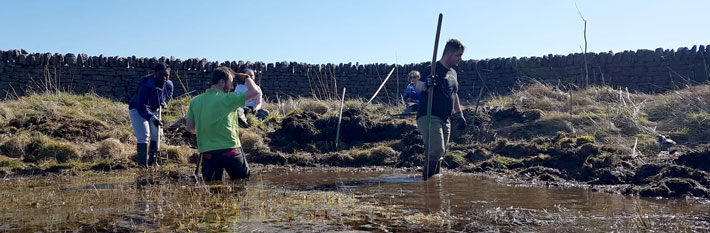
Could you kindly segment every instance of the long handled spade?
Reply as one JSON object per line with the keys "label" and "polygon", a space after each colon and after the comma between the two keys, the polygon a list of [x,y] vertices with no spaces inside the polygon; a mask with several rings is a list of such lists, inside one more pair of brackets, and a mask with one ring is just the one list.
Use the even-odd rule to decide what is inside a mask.
{"label": "long handled spade", "polygon": [[[431,116],[433,100],[433,96],[434,88],[430,86],[427,90],[428,95],[427,106],[427,132],[425,147],[425,152],[426,162],[424,170],[424,174],[423,179],[426,180],[430,177],[430,169],[429,160],[430,158],[429,151],[431,140]],[[443,16],[441,12],[438,18],[437,29],[435,39],[433,55],[431,66],[431,76],[433,79],[436,75],[436,62],[438,46],[441,27]]]}
{"label": "long handled spade", "polygon": [[[162,158],[160,148],[161,141],[162,137],[161,138],[162,129],[162,125],[159,125],[155,128],[157,128],[157,139],[156,141],[157,145],[156,150],[154,155],[155,157],[154,159],[155,165],[160,166],[160,163],[162,163],[161,158]],[[161,123],[162,121],[162,106],[163,105],[159,106],[158,117],[158,119]]]}

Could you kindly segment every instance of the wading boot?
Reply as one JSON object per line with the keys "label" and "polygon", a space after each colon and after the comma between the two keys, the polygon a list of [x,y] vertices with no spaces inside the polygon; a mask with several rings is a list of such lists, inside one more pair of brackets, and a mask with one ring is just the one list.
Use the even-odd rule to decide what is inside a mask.
{"label": "wading boot", "polygon": [[[427,167],[423,167],[422,174],[422,176],[424,180],[428,180],[431,177],[439,173],[440,173],[440,169],[441,159],[437,160],[429,161],[429,163]],[[428,166],[428,170],[427,168]]]}
{"label": "wading boot", "polygon": [[148,143],[138,143],[137,146],[137,151],[136,160],[137,164],[141,167],[147,167],[148,149]]}
{"label": "wading boot", "polygon": [[159,143],[155,141],[150,141],[150,144],[148,152],[148,166],[159,166],[158,161]]}

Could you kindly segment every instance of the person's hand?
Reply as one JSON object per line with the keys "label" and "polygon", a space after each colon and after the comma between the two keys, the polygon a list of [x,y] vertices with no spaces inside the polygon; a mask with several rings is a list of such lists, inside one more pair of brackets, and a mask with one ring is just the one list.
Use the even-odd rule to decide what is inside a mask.
{"label": "person's hand", "polygon": [[435,83],[435,78],[433,77],[428,77],[427,79],[426,77],[425,83],[427,88],[429,88],[435,86],[436,82]]}
{"label": "person's hand", "polygon": [[151,122],[157,127],[163,126],[163,125],[162,121],[155,116],[151,117]]}
{"label": "person's hand", "polygon": [[235,76],[241,80],[247,80],[245,79],[249,77],[249,75],[245,73],[236,73],[236,75]]}

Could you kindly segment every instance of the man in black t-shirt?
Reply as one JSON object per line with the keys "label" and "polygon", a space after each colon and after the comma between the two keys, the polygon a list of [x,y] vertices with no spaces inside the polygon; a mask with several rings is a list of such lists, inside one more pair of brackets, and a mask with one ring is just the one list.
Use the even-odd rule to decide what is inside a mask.
{"label": "man in black t-shirt", "polygon": [[[439,173],[440,165],[448,143],[450,134],[450,118],[453,112],[457,118],[460,116],[464,125],[463,114],[459,99],[457,92],[458,88],[457,73],[455,68],[462,59],[465,47],[461,42],[455,39],[450,39],[445,46],[442,57],[436,64],[436,75],[431,75],[431,67],[426,68],[422,75],[423,80],[417,82],[416,87],[420,94],[419,108],[417,112],[417,126],[424,139],[425,148],[428,148],[429,158],[424,158],[423,173],[423,177],[425,180],[435,174]],[[433,90],[433,98],[431,116],[431,124],[429,128],[427,113],[428,95],[428,90]],[[428,134],[431,134],[430,142],[426,142]]]}

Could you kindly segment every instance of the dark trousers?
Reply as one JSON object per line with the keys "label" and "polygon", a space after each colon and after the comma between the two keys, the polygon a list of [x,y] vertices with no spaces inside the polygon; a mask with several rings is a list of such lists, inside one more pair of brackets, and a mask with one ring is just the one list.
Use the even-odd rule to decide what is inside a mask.
{"label": "dark trousers", "polygon": [[226,170],[230,177],[230,179],[234,179],[249,178],[250,174],[248,164],[243,153],[241,148],[233,148],[231,149],[227,149],[204,152],[202,155],[203,161],[202,174],[205,181],[221,180],[223,175],[224,170]]}
{"label": "dark trousers", "polygon": [[418,108],[418,103],[410,103],[412,104],[408,104],[408,106],[406,108],[404,113],[402,114],[409,114],[413,112],[416,112]]}

